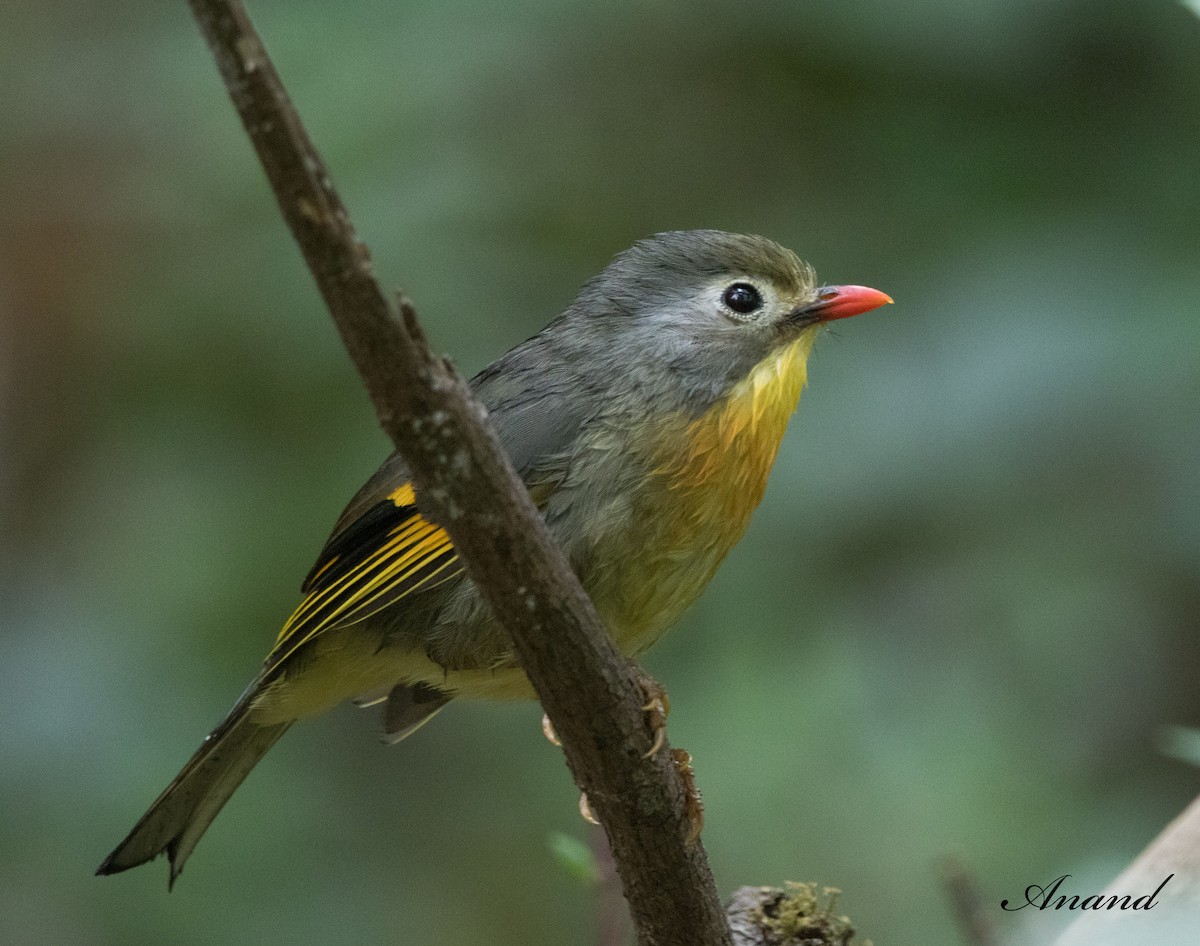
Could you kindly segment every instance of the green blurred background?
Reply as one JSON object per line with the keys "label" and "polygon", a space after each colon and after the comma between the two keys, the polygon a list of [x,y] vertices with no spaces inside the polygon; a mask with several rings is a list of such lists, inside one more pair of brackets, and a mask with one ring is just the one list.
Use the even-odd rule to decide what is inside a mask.
{"label": "green blurred background", "polygon": [[[1163,725],[1200,723],[1200,317],[1200,18],[1175,0],[905,0],[901,3],[465,0],[269,2],[250,8],[387,282],[410,292],[434,341],[469,374],[542,326],[614,252],[652,231],[703,226],[764,233],[797,250],[829,281],[878,285],[898,305],[843,326],[817,348],[805,396],[750,532],[689,616],[645,661],[672,694],[671,739],[693,751],[709,815],[704,835],[720,887],[814,879],[846,890],[841,905],[877,945],[961,943],[937,877],[938,858],[959,852],[1010,934],[1043,942],[1067,917],[999,916],[998,900],[1071,872],[1080,892],[1098,890],[1200,789],[1200,772],[1156,748]],[[554,832],[587,838],[561,756],[542,740],[536,706],[454,706],[401,748],[380,748],[373,717],[349,707],[292,730],[227,807],[170,897],[162,864],[104,880],[91,874],[250,679],[342,504],[388,451],[183,2],[8,2],[0,37],[0,356],[4,401],[0,680],[0,942],[19,944],[405,943],[590,944],[595,897],[549,851]]]}

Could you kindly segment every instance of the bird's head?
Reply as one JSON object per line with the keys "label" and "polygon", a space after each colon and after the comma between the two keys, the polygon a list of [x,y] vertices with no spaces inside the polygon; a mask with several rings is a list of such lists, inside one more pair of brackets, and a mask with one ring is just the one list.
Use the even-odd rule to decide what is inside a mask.
{"label": "bird's head", "polygon": [[674,402],[681,398],[692,411],[703,411],[774,354],[783,350],[799,351],[801,367],[817,331],[824,324],[874,309],[893,301],[882,292],[860,286],[820,286],[811,267],[788,250],[763,237],[706,230],[661,233],[626,250],[586,286],[563,320],[606,369],[639,380],[652,394]]}

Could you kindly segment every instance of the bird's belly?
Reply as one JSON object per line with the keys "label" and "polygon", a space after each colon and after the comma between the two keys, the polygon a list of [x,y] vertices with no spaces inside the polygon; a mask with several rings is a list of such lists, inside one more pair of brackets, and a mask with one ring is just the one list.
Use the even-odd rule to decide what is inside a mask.
{"label": "bird's belly", "polygon": [[688,491],[675,490],[664,484],[632,509],[626,527],[607,536],[596,548],[596,560],[605,564],[596,568],[585,585],[623,654],[636,655],[645,649],[674,624],[701,593],[745,529],[755,502],[726,503],[726,497],[712,493],[699,496]]}

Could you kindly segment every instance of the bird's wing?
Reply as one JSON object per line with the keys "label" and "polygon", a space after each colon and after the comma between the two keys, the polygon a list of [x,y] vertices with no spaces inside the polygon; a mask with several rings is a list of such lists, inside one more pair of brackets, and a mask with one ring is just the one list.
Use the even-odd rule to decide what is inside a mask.
{"label": "bird's wing", "polygon": [[306,595],[281,630],[267,660],[269,667],[277,667],[299,648],[330,629],[361,621],[402,597],[438,586],[462,573],[462,566],[445,531],[424,518],[417,509],[413,489],[406,481],[331,537],[302,587]]}
{"label": "bird's wing", "polygon": [[[266,663],[276,668],[300,647],[330,629],[362,621],[400,599],[436,587],[459,576],[464,570],[446,531],[421,515],[408,469],[398,455],[391,456],[350,502],[302,586],[305,597],[281,630]],[[570,449],[585,418],[583,409],[570,409],[571,399],[547,395],[538,398],[512,397],[491,412],[492,421],[512,461],[529,488],[540,509],[565,475]]]}

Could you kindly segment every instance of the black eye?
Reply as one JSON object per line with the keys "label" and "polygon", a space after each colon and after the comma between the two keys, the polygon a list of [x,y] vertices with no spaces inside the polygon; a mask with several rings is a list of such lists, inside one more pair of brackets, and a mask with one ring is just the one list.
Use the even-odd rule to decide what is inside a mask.
{"label": "black eye", "polygon": [[763,300],[758,290],[753,286],[747,283],[736,283],[726,289],[722,297],[723,303],[735,312],[742,314],[748,314],[760,308],[763,304]]}

